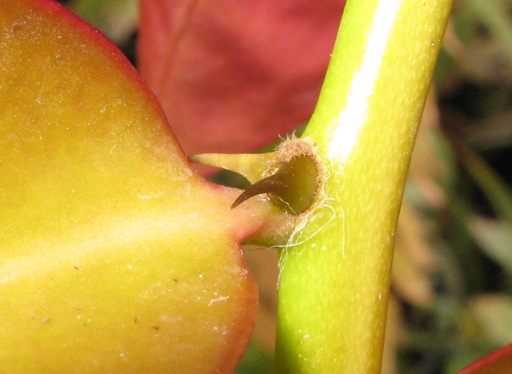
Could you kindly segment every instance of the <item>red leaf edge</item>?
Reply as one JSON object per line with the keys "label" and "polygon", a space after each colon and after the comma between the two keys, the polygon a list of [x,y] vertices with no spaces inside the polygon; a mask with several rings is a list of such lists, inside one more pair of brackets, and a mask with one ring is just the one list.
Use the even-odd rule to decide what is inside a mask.
{"label": "red leaf edge", "polygon": [[478,360],[456,373],[457,374],[503,374],[512,373],[512,343]]}

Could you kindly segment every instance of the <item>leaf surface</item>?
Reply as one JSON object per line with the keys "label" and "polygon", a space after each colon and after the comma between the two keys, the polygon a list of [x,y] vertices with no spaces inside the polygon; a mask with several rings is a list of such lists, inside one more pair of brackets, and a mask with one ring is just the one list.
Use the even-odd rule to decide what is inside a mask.
{"label": "leaf surface", "polygon": [[256,2],[248,1],[140,0],[141,19],[138,58],[141,73],[159,99],[186,154],[210,152],[239,153],[254,150],[291,131],[309,119],[317,99],[337,31],[344,1],[307,1],[283,0]]}
{"label": "leaf surface", "polygon": [[232,213],[228,208],[239,192],[235,190],[209,185],[193,172],[180,150],[156,100],[121,53],[99,33],[54,2],[47,0],[0,0],[0,322],[0,368],[9,373],[148,373],[231,373],[243,352],[254,324],[258,291],[237,244],[243,235],[255,230],[259,224],[257,217],[248,224],[242,209]]}

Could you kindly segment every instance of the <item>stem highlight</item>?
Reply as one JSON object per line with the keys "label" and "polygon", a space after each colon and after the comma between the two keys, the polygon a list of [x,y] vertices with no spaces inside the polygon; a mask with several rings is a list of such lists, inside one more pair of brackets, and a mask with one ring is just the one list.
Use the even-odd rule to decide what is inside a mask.
{"label": "stem highlight", "polygon": [[451,7],[452,0],[425,1],[421,0],[349,0],[346,5],[334,51],[316,110],[304,133],[317,144],[319,156],[326,167],[326,178],[324,206],[312,212],[299,236],[306,237],[314,233],[314,237],[297,245],[286,246],[280,253],[279,310],[276,355],[279,373],[308,374],[333,373],[376,374],[380,372],[395,231],[407,172],[415,138]]}

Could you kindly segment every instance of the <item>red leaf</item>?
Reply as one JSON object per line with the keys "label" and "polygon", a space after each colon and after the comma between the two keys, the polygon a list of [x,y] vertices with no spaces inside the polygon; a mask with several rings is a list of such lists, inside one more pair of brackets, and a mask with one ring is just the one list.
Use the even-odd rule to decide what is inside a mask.
{"label": "red leaf", "polygon": [[295,128],[309,118],[313,110],[325,72],[345,0],[302,0],[246,1],[140,0],[141,20],[139,44],[139,65],[141,73],[159,99],[179,141],[187,154],[206,152],[246,152],[260,147]]}
{"label": "red leaf", "polygon": [[512,373],[512,344],[511,344],[482,358],[458,372],[457,374],[499,374]]}

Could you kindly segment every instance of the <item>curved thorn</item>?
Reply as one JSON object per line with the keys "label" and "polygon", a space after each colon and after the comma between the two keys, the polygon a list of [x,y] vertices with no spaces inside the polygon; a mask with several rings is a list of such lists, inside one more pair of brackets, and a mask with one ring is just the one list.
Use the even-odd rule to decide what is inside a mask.
{"label": "curved thorn", "polygon": [[259,181],[252,185],[243,192],[235,201],[231,206],[231,210],[236,207],[248,199],[254,196],[266,193],[272,193],[278,195],[280,190],[287,187],[277,173],[273,175],[263,179]]}

